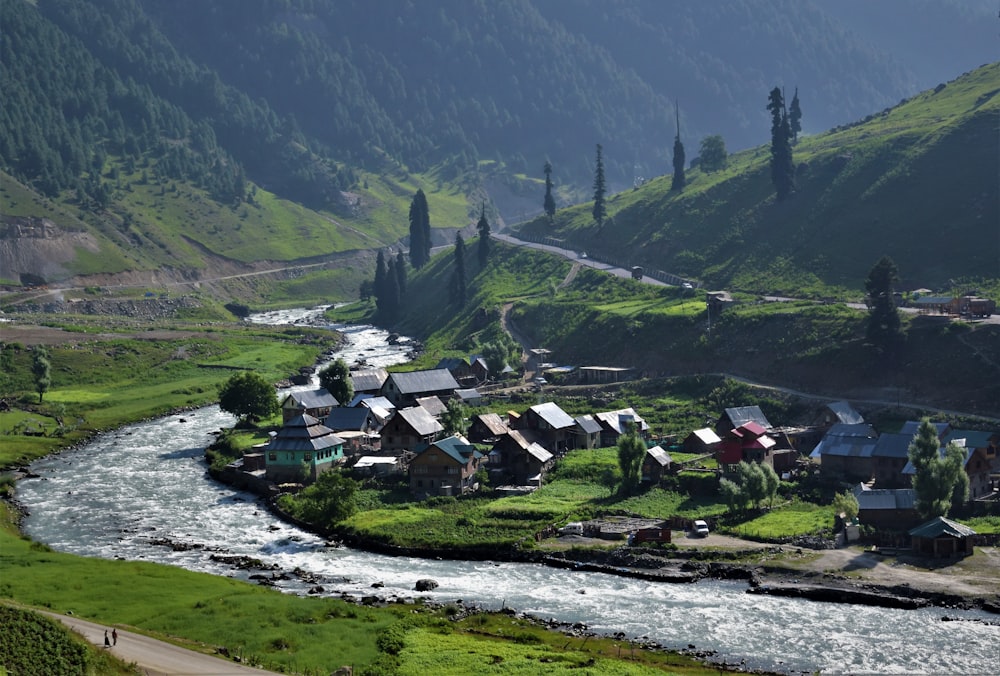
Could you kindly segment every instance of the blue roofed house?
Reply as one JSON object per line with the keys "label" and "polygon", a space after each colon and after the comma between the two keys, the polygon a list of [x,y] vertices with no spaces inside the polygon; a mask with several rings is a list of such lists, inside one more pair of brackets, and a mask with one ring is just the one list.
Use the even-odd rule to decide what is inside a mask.
{"label": "blue roofed house", "polygon": [[913,433],[883,433],[879,437],[872,454],[875,485],[880,488],[895,488],[906,487],[909,483],[903,474],[903,470],[909,460],[908,453],[909,446],[913,439]]}
{"label": "blue roofed house", "polygon": [[325,425],[344,439],[346,453],[353,454],[377,451],[380,446],[380,439],[379,432],[382,426],[381,421],[370,408],[362,406],[356,407],[338,407],[331,410],[324,421]]}
{"label": "blue roofed house", "polygon": [[418,397],[437,396],[447,399],[451,397],[454,391],[460,387],[450,372],[446,369],[436,369],[432,370],[390,373],[379,393],[387,398],[398,407],[415,405]]}
{"label": "blue roofed house", "polygon": [[872,458],[877,441],[877,434],[870,424],[847,424],[839,423],[831,426],[809,456],[812,461],[819,463],[821,475],[845,481],[869,481],[874,475],[874,462]]}
{"label": "blue roofed house", "polygon": [[453,435],[417,449],[415,455],[409,465],[410,490],[413,495],[419,498],[441,495],[459,495],[475,490],[475,476],[484,456],[462,436]]}
{"label": "blue roofed house", "polygon": [[282,417],[284,424],[303,413],[318,419],[323,419],[332,408],[340,405],[336,398],[324,388],[289,393],[281,402]]}
{"label": "blue roofed house", "polygon": [[265,478],[276,483],[293,483],[315,481],[317,477],[343,461],[343,440],[318,420],[307,414],[303,414],[291,420],[279,429],[262,449],[265,457]]}

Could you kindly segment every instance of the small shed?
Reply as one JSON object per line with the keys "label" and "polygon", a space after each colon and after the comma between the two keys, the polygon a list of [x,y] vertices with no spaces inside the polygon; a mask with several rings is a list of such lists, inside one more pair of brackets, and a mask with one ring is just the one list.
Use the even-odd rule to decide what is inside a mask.
{"label": "small shed", "polygon": [[976,533],[973,529],[943,517],[939,516],[909,531],[913,550],[917,555],[936,557],[960,557],[972,554],[974,550],[973,537]]}

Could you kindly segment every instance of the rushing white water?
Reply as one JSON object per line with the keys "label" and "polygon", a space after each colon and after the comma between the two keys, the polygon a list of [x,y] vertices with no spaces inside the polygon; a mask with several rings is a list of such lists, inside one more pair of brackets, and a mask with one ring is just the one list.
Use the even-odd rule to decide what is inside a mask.
{"label": "rushing white water", "polygon": [[[412,597],[416,580],[431,577],[441,585],[423,596],[447,603],[458,599],[497,610],[504,605],[545,618],[585,623],[595,631],[650,638],[668,647],[717,651],[717,659],[757,668],[792,672],[977,674],[996,673],[1000,658],[1000,628],[975,620],[996,620],[985,613],[930,609],[912,611],[832,604],[746,594],[744,583],[660,584],[596,573],[574,572],[530,564],[448,561],[386,556],[328,546],[319,538],[275,519],[251,494],[237,493],[207,477],[202,456],[211,432],[232,424],[232,417],[213,406],[128,427],[101,436],[84,447],[38,461],[31,467],[41,478],[20,481],[18,497],[31,513],[24,525],[28,535],[61,551],[107,558],[144,559],[222,575],[245,577],[254,573],[271,575],[271,571],[243,571],[212,556],[249,556],[289,573],[299,568],[310,576],[292,574],[275,584],[286,592],[303,593],[319,583],[327,595],[349,594]],[[351,329],[343,356],[350,362],[363,354],[371,365],[386,365],[404,360],[405,346],[385,346],[385,333],[371,327]],[[941,622],[942,614],[970,621]],[[194,548],[174,548],[172,542]]]}

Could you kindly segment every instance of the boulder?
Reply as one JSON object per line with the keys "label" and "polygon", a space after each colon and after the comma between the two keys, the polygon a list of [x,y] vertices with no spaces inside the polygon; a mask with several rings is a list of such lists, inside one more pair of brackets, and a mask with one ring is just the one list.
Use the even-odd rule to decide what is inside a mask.
{"label": "boulder", "polygon": [[438,582],[432,579],[421,579],[416,582],[415,587],[415,591],[422,592],[431,591],[435,589],[439,586]]}

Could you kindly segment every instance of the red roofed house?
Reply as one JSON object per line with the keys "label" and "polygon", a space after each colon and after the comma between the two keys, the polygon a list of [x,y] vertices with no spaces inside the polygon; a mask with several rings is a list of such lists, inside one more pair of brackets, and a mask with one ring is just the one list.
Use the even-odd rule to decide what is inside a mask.
{"label": "red roofed house", "polygon": [[770,452],[775,446],[776,442],[765,434],[765,430],[760,424],[750,421],[730,430],[718,445],[716,456],[717,462],[727,470],[745,460],[749,461],[764,462],[768,459]]}

